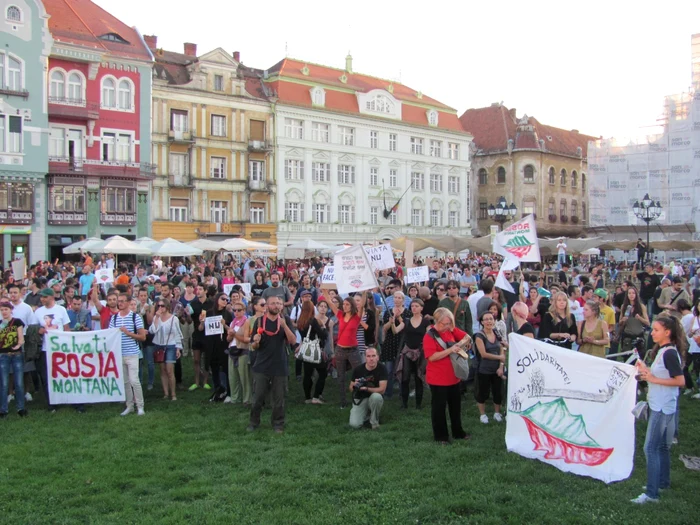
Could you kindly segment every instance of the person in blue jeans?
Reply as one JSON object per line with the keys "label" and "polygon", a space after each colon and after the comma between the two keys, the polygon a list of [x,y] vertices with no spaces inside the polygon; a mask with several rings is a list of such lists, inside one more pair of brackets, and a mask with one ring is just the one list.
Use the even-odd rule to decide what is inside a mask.
{"label": "person in blue jeans", "polygon": [[20,320],[12,317],[13,305],[8,301],[1,301],[0,306],[0,377],[2,382],[0,390],[0,418],[6,418],[8,413],[9,373],[13,373],[17,411],[21,417],[26,417],[24,383],[24,355],[22,349],[24,342],[24,323]]}
{"label": "person in blue jeans", "polygon": [[631,501],[636,504],[655,503],[659,501],[660,490],[670,488],[670,450],[674,433],[679,387],[683,386],[685,382],[681,360],[677,347],[685,336],[682,328],[676,318],[662,314],[652,324],[651,336],[655,343],[653,364],[648,368],[641,360],[637,360],[638,380],[648,382],[648,391],[649,417],[644,450],[647,461],[647,484],[644,488],[645,492]]}

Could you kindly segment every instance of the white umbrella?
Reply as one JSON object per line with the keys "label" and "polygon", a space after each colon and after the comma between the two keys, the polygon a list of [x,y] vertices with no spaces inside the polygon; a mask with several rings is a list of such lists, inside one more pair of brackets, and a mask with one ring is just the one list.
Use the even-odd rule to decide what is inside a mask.
{"label": "white umbrella", "polygon": [[199,239],[188,242],[184,244],[206,251],[219,251],[221,248],[221,244],[220,242],[207,239]]}
{"label": "white umbrella", "polygon": [[149,237],[140,237],[133,241],[134,243],[148,248],[153,248],[157,243],[158,245],[158,241]]}
{"label": "white umbrella", "polygon": [[112,236],[92,249],[96,253],[107,253],[131,255],[151,255],[151,249],[140,245],[121,236]]}
{"label": "white umbrella", "polygon": [[202,249],[183,243],[172,238],[166,238],[151,247],[153,255],[156,255],[170,257],[181,257],[197,255],[201,255],[204,251]]}
{"label": "white umbrella", "polygon": [[73,243],[67,246],[63,250],[63,254],[77,254],[83,252],[89,251],[93,251],[94,247],[99,245],[103,243],[102,239],[94,237],[92,237]]}
{"label": "white umbrella", "polygon": [[327,251],[333,251],[335,247],[328,245],[324,244],[314,240],[309,239],[302,241],[288,245],[285,249],[302,249],[306,251],[316,251],[320,252]]}
{"label": "white umbrella", "polygon": [[251,241],[241,238],[230,238],[221,242],[220,249],[231,252],[244,250],[249,251],[277,251],[277,246],[259,242]]}

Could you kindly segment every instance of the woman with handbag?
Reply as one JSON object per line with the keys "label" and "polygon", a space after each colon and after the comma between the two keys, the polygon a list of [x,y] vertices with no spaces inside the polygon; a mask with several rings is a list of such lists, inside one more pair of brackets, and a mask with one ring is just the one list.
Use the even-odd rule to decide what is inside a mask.
{"label": "woman with handbag", "polygon": [[618,332],[620,340],[622,353],[635,349],[637,338],[643,337],[645,329],[650,326],[650,322],[646,306],[642,303],[637,290],[635,286],[628,284],[627,292],[621,308],[621,313],[618,324]]}
{"label": "woman with handbag", "polygon": [[224,293],[217,293],[214,298],[212,306],[208,311],[204,312],[200,315],[200,321],[199,329],[205,331],[205,322],[206,318],[220,316],[223,328],[223,332],[219,334],[204,335],[204,348],[209,357],[209,361],[215,390],[210,399],[212,401],[225,401],[230,403],[230,397],[228,375],[228,357],[225,353],[228,347],[226,332],[232,320],[232,314],[228,311],[229,297]]}
{"label": "woman with handbag", "polygon": [[234,317],[230,324],[227,333],[228,351],[228,373],[229,387],[231,394],[231,403],[243,403],[244,406],[248,406],[252,401],[252,378],[249,359],[249,345],[240,341],[235,337],[237,333],[241,331],[246,324],[247,320],[245,305],[241,302],[237,302],[233,306]]}
{"label": "woman with handbag", "polygon": [[[310,352],[314,355],[317,351],[321,360],[317,363],[306,360],[303,363],[303,386],[306,404],[324,404],[320,398],[323,392],[328,371],[327,364],[323,350],[328,337],[328,332],[325,327],[314,315],[314,306],[312,302],[306,300],[302,305],[302,310],[297,322],[297,329],[302,338],[299,354]],[[314,371],[318,372],[318,377],[312,398],[311,392]]]}
{"label": "woman with handbag", "polygon": [[426,376],[426,381],[431,390],[431,419],[434,438],[438,443],[445,445],[449,444],[449,436],[445,411],[447,407],[449,411],[453,439],[469,439],[470,435],[466,433],[462,427],[461,418],[461,406],[460,379],[456,376],[450,355],[459,353],[471,347],[471,339],[467,333],[455,327],[453,313],[446,308],[437,308],[433,315],[435,323],[433,327],[428,329],[423,339],[423,350],[424,356],[427,361]]}
{"label": "woman with handbag", "polygon": [[500,412],[502,400],[503,380],[506,357],[504,342],[502,336],[495,330],[496,320],[489,307],[487,311],[483,312],[479,321],[482,328],[474,337],[476,348],[476,383],[475,396],[480,416],[480,423],[487,424],[489,420],[485,412],[485,403],[489,397],[489,391],[493,397],[494,411],[493,419],[498,422],[502,422],[503,418]]}
{"label": "woman with handbag", "polygon": [[393,292],[394,307],[385,312],[383,318],[383,326],[384,340],[381,347],[381,361],[387,369],[389,376],[387,387],[385,391],[385,397],[389,400],[393,395],[393,389],[395,374],[396,363],[398,356],[402,349],[404,336],[402,332],[406,324],[412,315],[410,311],[404,307],[405,299],[403,292],[399,291]]}
{"label": "woman with handbag", "polygon": [[361,320],[358,313],[355,301],[352,297],[348,297],[342,300],[342,312],[332,300],[330,306],[337,320],[338,330],[338,336],[337,343],[335,347],[335,359],[339,382],[338,383],[340,392],[340,408],[343,409],[347,407],[347,386],[345,382],[346,378],[346,360],[350,362],[351,370],[357,368],[361,363],[360,355],[358,349],[357,334],[357,330]]}
{"label": "woman with handbag", "polygon": [[396,369],[396,377],[400,380],[402,409],[407,409],[410,390],[410,382],[411,376],[415,377],[415,388],[416,408],[421,409],[423,396],[424,364],[422,343],[427,330],[430,326],[430,321],[424,317],[422,313],[424,304],[421,299],[413,299],[410,306],[411,316],[405,324],[404,333],[404,342]]}
{"label": "woman with handbag", "polygon": [[174,367],[177,360],[181,356],[182,346],[182,335],[179,320],[172,313],[172,305],[169,299],[162,298],[157,301],[153,321],[149,328],[150,333],[154,335],[153,342],[155,346],[154,361],[161,364],[161,379],[165,399],[171,398],[173,402],[177,400]]}

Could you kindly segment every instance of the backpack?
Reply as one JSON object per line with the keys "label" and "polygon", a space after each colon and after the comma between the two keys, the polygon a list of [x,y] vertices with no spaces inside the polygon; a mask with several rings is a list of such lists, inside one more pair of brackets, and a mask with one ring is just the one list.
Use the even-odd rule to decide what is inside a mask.
{"label": "backpack", "polygon": [[[136,315],[138,315],[134,312],[131,312],[134,332],[137,330],[136,325]],[[110,326],[112,323],[113,320],[116,328],[116,319],[119,314],[117,312],[115,315],[114,313],[110,320]]]}

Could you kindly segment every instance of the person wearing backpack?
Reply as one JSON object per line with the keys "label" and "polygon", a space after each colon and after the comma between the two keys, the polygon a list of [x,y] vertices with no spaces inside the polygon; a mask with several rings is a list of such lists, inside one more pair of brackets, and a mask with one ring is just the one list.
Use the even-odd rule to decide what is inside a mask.
{"label": "person wearing backpack", "polygon": [[492,312],[488,310],[483,312],[479,320],[482,328],[474,337],[476,348],[476,372],[477,384],[475,395],[480,415],[480,423],[487,424],[489,420],[485,412],[485,403],[488,399],[490,391],[493,399],[494,409],[493,420],[501,423],[504,419],[500,413],[502,398],[504,370],[506,357],[503,339],[494,329],[496,321]]}

